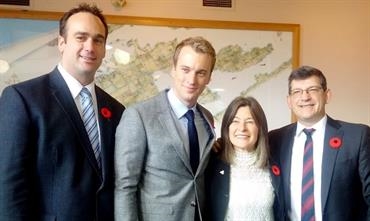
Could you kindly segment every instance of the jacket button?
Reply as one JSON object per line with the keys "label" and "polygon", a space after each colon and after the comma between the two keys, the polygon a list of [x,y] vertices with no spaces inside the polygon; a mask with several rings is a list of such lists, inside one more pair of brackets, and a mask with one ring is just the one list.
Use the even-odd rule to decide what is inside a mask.
{"label": "jacket button", "polygon": [[196,207],[196,202],[195,201],[191,201],[191,206]]}

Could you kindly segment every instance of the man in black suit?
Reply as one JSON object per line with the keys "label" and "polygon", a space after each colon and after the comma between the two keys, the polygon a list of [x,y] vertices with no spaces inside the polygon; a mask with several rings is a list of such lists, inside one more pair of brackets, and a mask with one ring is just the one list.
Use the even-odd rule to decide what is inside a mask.
{"label": "man in black suit", "polygon": [[[302,66],[292,72],[289,78],[289,93],[287,97],[288,105],[299,121],[268,133],[272,155],[272,168],[274,168],[272,179],[279,183],[279,187],[276,191],[280,202],[285,202],[284,207],[287,220],[346,221],[370,221],[370,128],[366,125],[349,123],[333,119],[326,114],[325,106],[330,100],[331,92],[327,87],[326,78],[320,70],[307,66]],[[304,153],[313,153],[309,160],[305,160]],[[305,143],[308,136],[313,138],[309,142]],[[314,131],[309,132],[303,131],[305,129]],[[303,162],[307,162],[304,167]]]}
{"label": "man in black suit", "polygon": [[[95,74],[105,55],[105,47],[108,31],[107,22],[98,7],[86,4],[82,4],[64,14],[60,21],[60,27],[58,41],[58,47],[62,57],[60,62],[52,72],[37,78],[7,87],[0,98],[0,221],[43,220],[74,221],[113,220],[114,171],[113,166],[115,131],[125,107],[93,83]],[[91,95],[92,104],[89,108],[91,127],[85,127],[85,110],[80,93],[82,89]],[[96,136],[94,141],[90,136],[92,130]],[[94,128],[89,131],[85,128]]]}

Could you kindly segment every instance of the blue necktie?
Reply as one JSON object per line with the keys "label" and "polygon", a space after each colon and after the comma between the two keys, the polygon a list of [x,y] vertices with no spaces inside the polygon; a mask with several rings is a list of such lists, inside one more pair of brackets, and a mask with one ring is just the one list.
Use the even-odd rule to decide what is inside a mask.
{"label": "blue necktie", "polygon": [[188,121],[187,125],[189,140],[190,163],[194,174],[196,173],[199,162],[199,145],[198,136],[194,121],[194,113],[192,110],[188,110],[185,115]]}
{"label": "blue necktie", "polygon": [[96,119],[93,106],[91,95],[87,88],[84,87],[81,91],[80,93],[81,99],[82,115],[83,121],[91,143],[93,151],[99,167],[100,169],[101,163],[100,155],[101,153],[99,141],[99,137]]}
{"label": "blue necktie", "polygon": [[311,128],[309,129],[304,129],[303,131],[306,135],[306,140],[304,150],[303,169],[302,178],[302,182],[301,215],[301,221],[315,221],[314,196],[314,182],[313,159],[313,141],[311,136],[315,129]]}

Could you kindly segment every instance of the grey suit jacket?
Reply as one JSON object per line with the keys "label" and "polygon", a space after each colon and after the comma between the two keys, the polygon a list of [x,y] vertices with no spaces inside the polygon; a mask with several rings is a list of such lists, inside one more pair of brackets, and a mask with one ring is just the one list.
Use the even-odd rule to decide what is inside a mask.
{"label": "grey suit jacket", "polygon": [[212,126],[214,117],[201,105],[197,105],[207,122],[208,137],[204,138],[207,144],[204,148],[197,172],[193,174],[188,156],[185,150],[185,145],[177,129],[172,110],[167,98],[165,90],[158,95],[146,101],[130,107],[124,112],[116,133],[115,165],[116,173],[115,204],[115,220],[129,221],[134,220],[172,221],[194,220],[194,213],[204,211],[204,172],[215,136]]}

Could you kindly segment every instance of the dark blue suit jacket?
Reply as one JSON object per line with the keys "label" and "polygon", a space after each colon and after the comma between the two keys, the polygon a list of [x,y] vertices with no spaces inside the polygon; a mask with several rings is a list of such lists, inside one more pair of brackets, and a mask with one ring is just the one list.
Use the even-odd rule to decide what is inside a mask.
{"label": "dark blue suit jacket", "polygon": [[[206,207],[205,212],[206,221],[224,221],[226,216],[227,209],[229,201],[230,181],[230,165],[221,160],[217,155],[217,154],[212,151],[208,166],[206,170],[205,176],[206,188]],[[284,213],[283,214],[284,209],[281,207],[283,203],[278,201],[279,200],[276,196],[277,194],[275,193],[275,197],[273,208],[274,214],[274,221],[280,221],[285,220]],[[280,181],[279,179],[272,179],[272,184],[275,191],[279,189]],[[279,174],[272,172],[270,167],[271,176],[279,176]]]}
{"label": "dark blue suit jacket", "polygon": [[62,221],[74,221],[113,220],[114,167],[113,163],[116,125],[118,125],[124,106],[102,90],[96,86],[96,93],[99,113],[102,108],[107,108],[112,116],[98,114],[101,137],[101,145],[102,169],[99,170],[86,130],[75,103],[65,82],[58,70],[54,69],[51,73],[22,83],[7,87],[0,98],[0,221],[18,221],[24,220],[31,221],[55,220]]}
{"label": "dark blue suit jacket", "polygon": [[[353,124],[340,121],[328,117],[325,133],[323,152],[321,194],[323,221],[369,221],[370,219],[370,130],[369,126],[358,124]],[[272,155],[273,160],[278,163],[281,173],[280,177],[281,181],[278,197],[280,202],[285,202],[284,206],[286,216],[289,212],[290,208],[290,183],[291,157],[294,138],[297,124],[294,123],[279,129],[269,132],[269,138]]]}

